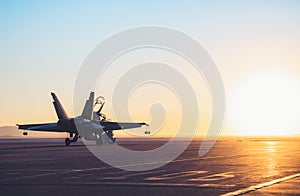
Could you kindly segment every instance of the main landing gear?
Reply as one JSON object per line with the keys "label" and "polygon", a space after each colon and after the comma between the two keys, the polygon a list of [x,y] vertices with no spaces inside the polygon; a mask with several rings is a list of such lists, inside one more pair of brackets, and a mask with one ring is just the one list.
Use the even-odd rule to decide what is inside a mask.
{"label": "main landing gear", "polygon": [[76,142],[78,140],[79,136],[79,135],[77,132],[74,136],[74,137],[73,136],[73,133],[70,133],[70,137],[72,137],[73,137],[73,138],[72,139],[68,138],[65,139],[65,145],[68,146],[69,146],[71,142]]}

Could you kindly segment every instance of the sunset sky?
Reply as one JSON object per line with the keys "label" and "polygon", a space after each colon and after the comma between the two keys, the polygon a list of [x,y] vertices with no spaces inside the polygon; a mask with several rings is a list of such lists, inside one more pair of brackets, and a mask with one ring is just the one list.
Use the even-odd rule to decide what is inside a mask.
{"label": "sunset sky", "polygon": [[[57,121],[51,100],[50,92],[56,92],[69,114],[73,116],[73,90],[77,74],[83,61],[96,45],[106,38],[117,32],[134,27],[150,25],[168,27],[183,32],[198,41],[207,51],[216,63],[223,80],[226,96],[226,118],[224,124],[223,135],[287,135],[300,134],[300,1],[293,0],[281,1],[230,1],[181,1],[168,1],[30,1],[4,1],[0,3],[0,23],[1,27],[0,36],[0,87],[1,91],[0,114],[0,126],[14,125],[18,123],[35,123]],[[172,104],[179,104],[164,99],[170,95],[168,91],[149,85],[144,102],[140,101],[146,91],[142,89],[133,96],[129,103],[133,120],[150,122],[149,110],[141,108],[145,103],[149,104],[158,97],[152,96],[158,90],[162,97],[158,98],[167,105],[167,109],[171,115],[165,122],[165,126],[158,135],[169,135],[169,131],[176,128],[178,120],[178,109],[170,112],[168,108],[174,108]],[[210,120],[211,108],[210,96],[201,78],[202,83],[192,85],[199,90],[201,117],[199,127],[199,134],[204,134]],[[114,120],[114,115],[110,110],[111,100],[107,99],[107,107],[103,110]],[[112,68],[106,77],[110,78],[115,76]],[[97,95],[107,96],[104,92],[100,92],[96,90]],[[193,74],[186,71],[186,75]]]}

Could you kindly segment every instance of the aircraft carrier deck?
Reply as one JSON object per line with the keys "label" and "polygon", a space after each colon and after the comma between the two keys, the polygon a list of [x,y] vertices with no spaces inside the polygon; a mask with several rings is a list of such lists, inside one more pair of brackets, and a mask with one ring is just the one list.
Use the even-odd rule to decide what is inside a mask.
{"label": "aircraft carrier deck", "polygon": [[[211,151],[205,157],[198,157],[198,151],[201,141],[194,141],[184,153],[172,162],[160,168],[148,171],[132,172],[114,168],[97,159],[86,147],[81,141],[68,147],[64,146],[64,139],[2,139],[0,141],[0,185],[1,195],[112,195],[205,195],[278,194],[300,195],[300,159],[299,140],[293,139],[241,139],[219,140]],[[117,143],[127,148],[140,149],[150,149],[167,142],[161,139],[145,140],[135,139],[119,139]]]}

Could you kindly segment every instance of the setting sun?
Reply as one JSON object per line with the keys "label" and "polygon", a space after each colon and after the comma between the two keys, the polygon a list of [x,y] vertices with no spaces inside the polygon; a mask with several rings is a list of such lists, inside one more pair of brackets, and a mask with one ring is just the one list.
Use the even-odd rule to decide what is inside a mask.
{"label": "setting sun", "polygon": [[299,101],[300,99],[299,90],[299,86],[297,86],[297,80],[290,75],[285,75],[282,73],[271,73],[264,72],[260,73],[257,73],[246,79],[239,84],[229,105],[229,117],[231,125],[235,130],[236,134],[246,135],[267,136],[275,136],[296,134],[297,127],[299,127],[300,107]]}

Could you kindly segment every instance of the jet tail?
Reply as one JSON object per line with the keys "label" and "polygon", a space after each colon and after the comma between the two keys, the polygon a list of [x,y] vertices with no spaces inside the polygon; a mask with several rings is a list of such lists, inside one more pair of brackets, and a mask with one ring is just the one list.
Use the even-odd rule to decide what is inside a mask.
{"label": "jet tail", "polygon": [[85,119],[91,120],[92,118],[94,103],[94,97],[95,93],[93,92],[91,92],[89,98],[86,102],[83,110],[81,116]]}
{"label": "jet tail", "polygon": [[68,116],[59,100],[56,95],[55,93],[51,92],[51,93],[53,100],[54,107],[56,111],[58,118],[59,119],[69,118],[68,117]]}

